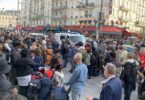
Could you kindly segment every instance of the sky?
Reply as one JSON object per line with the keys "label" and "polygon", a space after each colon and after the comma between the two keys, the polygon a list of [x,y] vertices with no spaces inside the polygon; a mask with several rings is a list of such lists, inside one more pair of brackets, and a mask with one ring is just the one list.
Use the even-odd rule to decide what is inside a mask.
{"label": "sky", "polygon": [[17,4],[18,0],[0,0],[0,9],[4,9],[3,8],[6,10],[16,10],[17,8]]}

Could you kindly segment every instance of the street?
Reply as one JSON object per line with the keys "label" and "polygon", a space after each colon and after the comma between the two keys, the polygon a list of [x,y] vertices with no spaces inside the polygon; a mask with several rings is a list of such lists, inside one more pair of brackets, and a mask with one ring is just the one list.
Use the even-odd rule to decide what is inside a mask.
{"label": "street", "polygon": [[[102,85],[101,87],[101,82],[103,79],[103,77],[101,76],[97,77],[92,77],[91,79],[87,80],[85,88],[81,96],[81,100],[86,100],[87,96],[91,96],[96,97],[98,98],[100,94],[101,90]],[[64,75],[65,77],[65,81],[69,79],[71,76],[70,72],[69,74],[70,64],[68,63],[66,68],[63,69]],[[140,100],[138,99],[137,98],[137,91],[135,91],[132,93],[131,100]],[[122,100],[123,100],[124,95],[123,97],[122,95]]]}

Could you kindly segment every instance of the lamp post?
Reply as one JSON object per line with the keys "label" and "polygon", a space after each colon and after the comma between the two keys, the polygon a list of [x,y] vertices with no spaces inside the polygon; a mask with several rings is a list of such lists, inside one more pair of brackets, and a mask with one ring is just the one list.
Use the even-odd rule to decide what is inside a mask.
{"label": "lamp post", "polygon": [[100,30],[101,29],[102,17],[103,5],[103,0],[101,0],[100,12],[99,13],[98,22],[96,26],[97,27],[96,30],[96,40],[100,39],[99,38]]}
{"label": "lamp post", "polygon": [[17,16],[17,26],[19,23],[19,2],[21,1],[18,0],[17,7],[17,12],[18,10],[17,14],[18,18]]}

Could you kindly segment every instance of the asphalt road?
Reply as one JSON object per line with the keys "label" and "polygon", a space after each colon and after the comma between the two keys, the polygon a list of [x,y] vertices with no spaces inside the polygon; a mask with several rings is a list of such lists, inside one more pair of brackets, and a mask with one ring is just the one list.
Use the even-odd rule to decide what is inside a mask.
{"label": "asphalt road", "polygon": [[[83,92],[81,96],[81,100],[86,100],[87,96],[91,96],[99,98],[100,92],[101,92],[102,84],[101,86],[101,81],[105,79],[101,76],[97,77],[93,77],[90,79],[86,81],[86,84]],[[67,80],[71,77],[71,73],[69,73],[70,65],[69,63],[66,68],[63,69],[64,74],[65,78],[65,80]],[[132,91],[131,100],[138,100],[137,97],[137,93],[135,90],[133,93]],[[122,99],[123,100],[125,99],[123,99],[124,95],[123,94]]]}

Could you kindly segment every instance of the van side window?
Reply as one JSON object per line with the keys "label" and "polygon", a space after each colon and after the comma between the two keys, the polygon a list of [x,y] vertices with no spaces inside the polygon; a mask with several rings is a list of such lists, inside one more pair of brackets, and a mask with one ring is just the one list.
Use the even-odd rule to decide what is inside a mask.
{"label": "van side window", "polygon": [[60,36],[60,40],[64,40],[65,38],[65,36]]}

